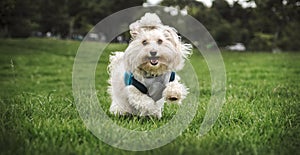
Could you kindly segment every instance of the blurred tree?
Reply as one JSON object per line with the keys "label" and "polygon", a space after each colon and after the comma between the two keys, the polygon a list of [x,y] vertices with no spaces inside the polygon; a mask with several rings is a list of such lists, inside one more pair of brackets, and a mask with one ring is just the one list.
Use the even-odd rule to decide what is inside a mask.
{"label": "blurred tree", "polygon": [[136,6],[140,6],[147,0],[132,0],[128,1],[122,0],[91,0],[87,1],[87,6],[85,11],[87,11],[87,13],[86,13],[88,21],[91,22],[92,25],[94,25],[104,18],[118,11],[128,8]]}
{"label": "blurred tree", "polygon": [[233,30],[231,24],[230,24],[226,21],[224,21],[224,20],[219,22],[223,24],[221,24],[218,26],[216,28],[213,32],[212,30],[212,34],[215,40],[218,44],[218,46],[224,47],[224,46],[232,44],[234,42],[233,39],[233,34],[234,28]]}
{"label": "blurred tree", "polygon": [[299,30],[300,23],[300,19],[299,21],[289,22],[282,31],[281,37],[278,41],[278,47],[285,50],[298,51],[299,51],[300,37],[300,28]]}
{"label": "blurred tree", "polygon": [[231,8],[226,0],[214,0],[212,4],[212,9],[214,9],[219,13],[222,18],[228,21],[232,21],[235,19],[232,19],[231,12]]}
{"label": "blurred tree", "polygon": [[244,8],[236,1],[235,1],[232,6],[231,9],[231,14],[230,23],[232,24],[233,34],[233,41],[235,42],[239,42],[243,43],[247,46],[252,36],[254,36],[254,31],[253,33],[252,28],[249,24],[251,20],[252,18],[253,20],[253,9],[251,8]]}
{"label": "blurred tree", "polygon": [[[257,20],[255,20],[252,26],[255,28],[254,31],[260,31],[264,33],[270,34],[274,35],[273,36],[272,48],[274,49],[278,48],[279,43],[282,38],[283,40],[283,34],[287,33],[282,31],[289,31],[287,25],[287,23],[291,23],[299,21],[300,8],[300,4],[299,0],[275,0],[277,1],[271,0],[249,0],[255,2],[257,6],[256,11],[256,15]],[[259,27],[254,25],[260,25]],[[288,25],[292,25],[294,24],[290,24]],[[290,38],[293,42],[292,38]]]}
{"label": "blurred tree", "polygon": [[212,13],[210,9],[206,7],[203,3],[197,1],[193,1],[195,2],[189,4],[188,7],[188,14],[194,17],[195,18],[199,21],[209,29],[215,21],[219,20],[217,19],[218,17],[214,15],[211,15],[211,13]]}
{"label": "blurred tree", "polygon": [[248,47],[248,50],[253,51],[271,51],[272,49],[272,45],[273,35],[261,33],[257,32],[259,33],[255,33],[254,37],[250,40]]}
{"label": "blurred tree", "polygon": [[87,1],[77,0],[44,0],[40,1],[28,0],[2,0],[0,3],[0,25],[0,36],[5,37],[28,37],[32,31],[40,31],[44,33],[49,32],[56,36],[60,36],[64,38],[68,37],[71,38],[73,33],[78,33],[83,35],[89,31],[91,27],[102,19],[111,14],[117,11],[128,8],[134,6],[142,5],[145,0],[133,0],[129,1],[121,0],[91,0]]}
{"label": "blurred tree", "polygon": [[15,1],[13,0],[4,0],[0,1],[0,26],[1,30],[0,32],[0,36],[5,37],[5,36],[9,36],[10,17],[12,16],[15,5]]}
{"label": "blurred tree", "polygon": [[37,19],[39,14],[36,14],[37,10],[39,6],[32,0],[2,0],[0,3],[0,14],[1,18],[0,20],[1,36],[8,37],[28,37],[32,31],[36,30],[38,28]]}
{"label": "blurred tree", "polygon": [[198,3],[194,0],[163,0],[161,3],[161,5],[166,6],[179,6],[180,9],[182,9],[186,7],[187,6],[194,5],[192,4]]}
{"label": "blurred tree", "polygon": [[40,11],[39,9],[40,15],[39,21],[40,25],[40,29],[43,33],[50,32],[54,35],[60,37],[64,38],[68,35],[69,25],[69,17],[67,5],[67,0],[43,0],[40,4]]}
{"label": "blurred tree", "polygon": [[[299,50],[300,26],[300,0],[246,0],[249,2],[255,2],[256,8],[244,8],[236,1],[230,6],[226,0],[214,0],[211,8],[207,7],[201,2],[194,0],[162,0],[161,5],[172,6],[182,9],[187,9],[188,13],[197,19],[205,26],[215,39],[220,46],[225,46],[237,42],[243,42],[248,49],[269,50],[279,48],[285,50]],[[26,0],[0,0],[0,37],[28,37],[31,32],[38,31],[45,33],[50,32],[54,35],[64,37],[71,38],[75,35],[84,35],[97,23],[102,19],[120,10],[135,6],[140,6],[147,0],[133,0],[129,1],[121,0],[91,0],[87,1],[77,0],[44,0],[40,1]],[[186,31],[193,33],[191,28]]]}

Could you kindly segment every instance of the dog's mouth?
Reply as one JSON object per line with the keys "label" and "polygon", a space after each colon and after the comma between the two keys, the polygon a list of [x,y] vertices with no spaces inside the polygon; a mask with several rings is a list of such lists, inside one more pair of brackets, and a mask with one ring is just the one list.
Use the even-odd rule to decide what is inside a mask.
{"label": "dog's mouth", "polygon": [[154,66],[156,66],[159,62],[159,58],[157,57],[150,57],[149,60],[150,60],[150,64]]}
{"label": "dog's mouth", "polygon": [[138,71],[140,71],[141,75],[143,75],[145,77],[155,77],[163,74],[168,71],[169,71],[169,67],[163,62],[165,62],[163,57],[146,57],[145,59],[144,57],[144,62],[140,65],[137,67]]}

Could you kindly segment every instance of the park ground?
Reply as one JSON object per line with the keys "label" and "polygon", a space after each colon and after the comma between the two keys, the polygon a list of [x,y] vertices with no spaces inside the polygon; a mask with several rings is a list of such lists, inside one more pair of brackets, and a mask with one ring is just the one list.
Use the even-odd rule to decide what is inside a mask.
{"label": "park ground", "polygon": [[[199,128],[205,114],[207,104],[211,95],[210,75],[205,60],[196,50],[190,60],[198,76],[200,92],[198,109],[195,117],[184,132],[176,139],[165,146],[152,150],[140,152],[125,151],[110,146],[101,141],[86,128],[76,109],[72,93],[72,69],[76,53],[80,43],[76,41],[32,38],[26,39],[0,39],[0,154],[175,154],[300,154],[300,58],[300,52],[283,52],[279,53],[257,52],[222,52],[225,65],[227,78],[226,89],[226,100],[219,117],[211,130],[205,136],[198,136]],[[132,130],[149,130],[157,128],[168,122],[180,107],[176,105],[166,105],[166,110],[161,120],[147,118],[125,117],[110,117],[119,125]],[[108,75],[106,69],[108,62],[108,55],[113,51],[118,51],[126,49],[126,44],[111,44],[106,49],[99,61],[96,72],[96,83],[97,95],[103,109],[107,112],[110,102],[110,98],[106,91]]]}

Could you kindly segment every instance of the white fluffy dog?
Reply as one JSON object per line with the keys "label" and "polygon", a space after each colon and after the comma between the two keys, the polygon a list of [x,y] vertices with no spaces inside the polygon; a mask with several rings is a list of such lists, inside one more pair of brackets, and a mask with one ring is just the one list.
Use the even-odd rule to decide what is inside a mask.
{"label": "white fluffy dog", "polygon": [[188,89],[184,85],[179,82],[180,78],[174,72],[183,68],[185,59],[191,54],[191,45],[182,43],[174,28],[162,24],[160,19],[156,14],[146,13],[141,19],[133,23],[129,26],[132,39],[125,52],[115,52],[110,57],[110,63],[108,67],[110,77],[109,82],[110,86],[108,90],[112,98],[110,109],[111,114],[120,115],[130,114],[142,116],[153,116],[158,118],[162,118],[162,112],[165,100],[166,101],[181,103],[188,93]]}

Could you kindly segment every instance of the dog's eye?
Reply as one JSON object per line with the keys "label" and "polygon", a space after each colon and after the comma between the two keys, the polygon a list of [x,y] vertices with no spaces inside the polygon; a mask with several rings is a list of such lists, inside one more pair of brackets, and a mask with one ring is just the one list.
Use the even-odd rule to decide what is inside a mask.
{"label": "dog's eye", "polygon": [[162,44],[163,40],[162,42],[162,39],[158,39],[157,43],[160,44]]}
{"label": "dog's eye", "polygon": [[147,40],[143,40],[142,43],[143,45],[147,45],[148,44]]}

